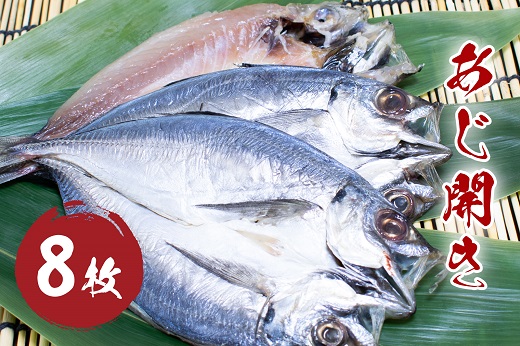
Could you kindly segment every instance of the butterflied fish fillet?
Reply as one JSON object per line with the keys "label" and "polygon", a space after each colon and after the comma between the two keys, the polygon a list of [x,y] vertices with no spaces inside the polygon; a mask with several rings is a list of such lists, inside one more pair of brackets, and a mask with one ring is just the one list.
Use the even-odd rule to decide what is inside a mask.
{"label": "butterflied fish fillet", "polygon": [[[373,25],[366,23],[367,10],[349,8],[337,3],[318,4],[281,6],[274,4],[257,4],[219,13],[208,13],[191,19],[155,35],[95,75],[56,112],[45,127],[36,136],[41,139],[61,137],[88,123],[118,105],[155,90],[177,80],[210,72],[234,68],[242,63],[294,65],[298,66],[321,67],[328,61],[328,68],[343,68],[330,62],[332,56],[341,48],[339,60],[344,64],[357,66],[355,72],[362,72],[380,65],[392,50],[402,51],[395,44],[393,27],[389,23]],[[396,72],[372,73],[371,76],[397,77],[418,71],[406,58],[396,67],[390,67]]]}
{"label": "butterflied fish fillet", "polygon": [[[210,221],[228,219],[247,219],[254,223],[261,218],[262,212],[277,209],[278,215],[302,213],[310,209],[321,210],[317,217],[324,219],[322,231],[330,251],[348,267],[352,265],[385,270],[413,309],[415,305],[413,290],[418,281],[441,257],[439,252],[431,247],[402,215],[361,177],[330,157],[304,142],[268,126],[227,116],[195,114],[158,117],[130,121],[77,133],[61,139],[20,144],[7,148],[0,162],[9,167],[19,167],[22,174],[35,167],[50,167],[52,162],[62,162],[77,167],[128,199],[167,219],[186,226],[204,224]],[[286,206],[291,208],[277,208],[273,201]],[[253,208],[245,208],[253,202]]]}
{"label": "butterflied fish fillet", "polygon": [[[58,182],[64,201],[80,199],[85,202],[68,213],[86,211],[98,213],[108,209],[123,217],[139,241],[144,259],[144,279],[142,288],[131,309],[158,328],[192,342],[208,344],[259,345],[283,344],[314,345],[327,339],[323,329],[338,333],[337,345],[376,345],[384,318],[386,308],[395,309],[396,305],[404,303],[383,277],[373,277],[378,274],[369,268],[351,268],[359,271],[349,272],[344,268],[338,267],[332,256],[328,254],[323,239],[316,238],[317,233],[294,224],[302,231],[290,241],[283,241],[286,232],[292,232],[282,224],[277,224],[278,230],[266,231],[273,234],[281,250],[297,249],[308,252],[308,256],[297,256],[266,251],[255,241],[251,241],[253,235],[243,236],[244,226],[240,232],[219,224],[208,224],[198,227],[184,226],[166,219],[137,204],[133,203],[103,183],[76,167],[58,160],[43,159]],[[352,284],[363,285],[363,294],[357,294]],[[310,235],[304,246],[294,244]],[[265,229],[266,225],[262,226],[250,224],[249,228]],[[316,253],[322,253],[321,259],[316,257]],[[222,256],[232,252],[234,256]]]}

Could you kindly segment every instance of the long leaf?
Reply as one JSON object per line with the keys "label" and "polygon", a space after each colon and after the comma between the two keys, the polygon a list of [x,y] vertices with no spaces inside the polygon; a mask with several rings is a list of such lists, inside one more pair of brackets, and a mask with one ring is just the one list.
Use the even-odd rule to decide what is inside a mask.
{"label": "long leaf", "polygon": [[[381,345],[517,345],[520,334],[518,323],[520,312],[520,256],[520,243],[495,240],[482,237],[475,237],[480,245],[480,252],[477,257],[484,267],[482,272],[469,278],[470,282],[476,275],[487,281],[488,287],[485,291],[472,291],[455,288],[446,279],[432,295],[428,293],[429,286],[433,281],[434,271],[424,279],[416,291],[417,303],[417,312],[409,321],[387,321],[384,326],[381,341]],[[434,231],[422,231],[430,243],[447,253],[451,242],[459,239],[460,235]]]}
{"label": "long leaf", "polygon": [[469,172],[485,168],[491,170],[497,178],[498,182],[495,192],[495,198],[501,198],[520,190],[520,181],[517,174],[520,170],[520,118],[519,114],[520,104],[520,98],[468,104],[464,104],[474,116],[479,112],[484,112],[492,119],[492,123],[483,129],[473,127],[469,128],[465,141],[468,146],[475,151],[479,151],[479,143],[484,142],[490,154],[490,160],[484,163],[470,159],[462,155],[455,149],[454,142],[456,134],[455,115],[459,105],[448,105],[444,107],[441,122],[443,142],[452,149],[453,155],[448,164],[439,167],[439,172],[444,181],[450,181],[458,169],[463,169]]}
{"label": "long leaf", "polygon": [[393,16],[374,19],[375,22],[384,19],[388,19],[395,25],[397,41],[402,45],[412,61],[416,64],[425,64],[421,72],[405,80],[400,86],[416,95],[420,95],[442,84],[453,72],[454,67],[449,63],[450,56],[455,55],[465,41],[472,40],[482,48],[486,45],[492,45],[497,51],[509,42],[520,33],[520,8],[516,9],[475,12],[425,12]]}

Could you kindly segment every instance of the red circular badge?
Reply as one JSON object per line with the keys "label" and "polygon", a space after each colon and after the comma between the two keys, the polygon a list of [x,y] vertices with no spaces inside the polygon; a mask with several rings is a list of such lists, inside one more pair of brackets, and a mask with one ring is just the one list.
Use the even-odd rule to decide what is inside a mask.
{"label": "red circular badge", "polygon": [[18,286],[26,302],[38,315],[51,323],[74,328],[89,328],[113,320],[133,301],[139,292],[143,278],[143,265],[141,251],[137,241],[128,227],[120,217],[110,212],[107,217],[91,213],[82,213],[58,217],[57,208],[53,208],[40,217],[31,227],[22,241],[17,254],[15,273]]}

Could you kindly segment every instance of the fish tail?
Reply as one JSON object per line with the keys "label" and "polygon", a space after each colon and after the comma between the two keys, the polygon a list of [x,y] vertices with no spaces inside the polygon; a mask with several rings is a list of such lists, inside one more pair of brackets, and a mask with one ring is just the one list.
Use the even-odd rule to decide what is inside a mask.
{"label": "fish tail", "polygon": [[2,152],[7,149],[17,144],[27,142],[29,139],[29,137],[15,136],[7,136],[3,137],[0,137],[0,152]]}
{"label": "fish tail", "polygon": [[7,137],[0,137],[0,184],[4,183],[17,178],[31,173],[37,170],[37,165],[31,162],[27,162],[25,158],[17,154],[16,150],[14,150],[15,145],[31,142],[30,137],[20,137],[11,136]]}

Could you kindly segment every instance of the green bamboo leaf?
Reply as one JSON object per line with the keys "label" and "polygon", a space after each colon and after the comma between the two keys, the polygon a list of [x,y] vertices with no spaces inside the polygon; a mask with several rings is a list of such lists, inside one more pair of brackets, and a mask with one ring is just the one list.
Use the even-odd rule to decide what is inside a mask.
{"label": "green bamboo leaf", "polygon": [[[417,313],[408,321],[386,321],[382,333],[381,344],[385,346],[398,345],[517,345],[520,334],[518,327],[518,317],[520,313],[520,289],[520,258],[518,254],[520,250],[520,243],[496,240],[475,236],[480,245],[480,252],[477,256],[483,267],[483,272],[468,277],[469,282],[477,276],[485,280],[489,287],[484,291],[472,291],[456,288],[449,283],[450,274],[433,294],[428,293],[429,286],[435,281],[433,277],[435,272],[430,273],[421,283],[416,291],[417,303]],[[435,231],[421,231],[430,243],[447,254],[451,241],[458,240],[461,235]]]}
{"label": "green bamboo leaf", "polygon": [[[499,199],[514,193],[520,190],[520,181],[517,174],[520,170],[520,118],[517,113],[520,108],[520,98],[508,99],[477,103],[464,104],[474,117],[478,112],[484,112],[492,119],[492,123],[483,129],[471,127],[468,131],[465,141],[469,148],[478,152],[480,142],[486,143],[491,159],[487,162],[479,162],[464,156],[458,152],[454,145],[456,133],[455,114],[460,105],[445,105],[441,117],[440,126],[442,137],[441,141],[452,150],[453,156],[447,163],[437,168],[443,182],[450,182],[458,170],[463,170],[470,174],[481,169],[488,169],[495,175],[497,182],[494,198]],[[424,215],[423,219],[435,218],[440,215],[444,203],[439,203]]]}
{"label": "green bamboo leaf", "polygon": [[487,146],[491,159],[487,162],[479,162],[464,156],[457,151],[454,145],[456,135],[455,114],[460,105],[448,105],[444,107],[441,119],[442,137],[444,142],[454,153],[448,164],[440,166],[438,171],[444,181],[451,181],[457,170],[463,169],[469,172],[485,168],[493,172],[498,181],[495,193],[495,198],[501,198],[520,190],[520,181],[516,173],[520,171],[520,119],[518,112],[520,105],[520,98],[514,98],[480,103],[464,104],[474,117],[478,112],[484,112],[492,119],[492,123],[482,129],[474,127],[469,128],[465,141],[468,147],[475,151],[479,151],[479,143],[483,142]]}
{"label": "green bamboo leaf", "polygon": [[446,79],[454,72],[454,68],[449,62],[450,57],[458,52],[462,44],[468,40],[473,40],[481,49],[486,45],[492,45],[497,51],[520,34],[520,9],[468,12],[425,12],[392,16],[374,19],[376,22],[387,18],[395,25],[397,42],[401,44],[414,64],[425,64],[423,70],[419,73],[406,79],[400,85],[412,94],[420,95],[443,84]]}
{"label": "green bamboo leaf", "polygon": [[10,135],[17,136],[21,136],[33,133],[41,129],[52,115],[79,87],[62,90],[25,99],[22,101],[3,104],[0,105],[0,122],[1,136]]}

